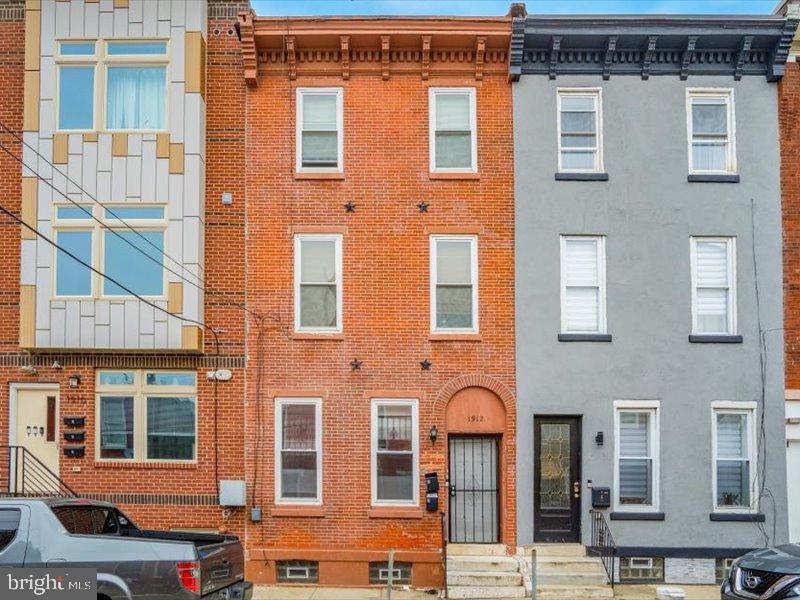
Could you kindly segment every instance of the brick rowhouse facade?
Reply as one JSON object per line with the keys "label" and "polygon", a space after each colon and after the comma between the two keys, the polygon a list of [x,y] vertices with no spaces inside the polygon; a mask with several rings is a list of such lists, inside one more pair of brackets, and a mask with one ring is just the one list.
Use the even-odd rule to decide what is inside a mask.
{"label": "brick rowhouse facade", "polygon": [[[17,133],[25,131],[26,140],[40,138],[38,169],[24,172],[18,162],[3,153],[0,157],[2,204],[45,232],[50,230],[47,202],[67,202],[45,182],[77,199],[76,190],[51,176],[49,161],[79,183],[72,161],[102,153],[105,135],[113,154],[113,173],[83,165],[84,202],[164,204],[171,215],[189,221],[190,210],[200,211],[192,218],[199,228],[184,229],[183,244],[167,244],[165,252],[185,263],[195,249],[199,251],[205,296],[187,282],[195,270],[183,264],[184,280],[170,280],[169,295],[157,302],[175,314],[188,314],[190,302],[200,306],[197,319],[216,330],[219,340],[219,353],[213,335],[177,330],[177,347],[157,332],[168,323],[154,310],[147,324],[144,306],[137,336],[130,337],[130,315],[124,320],[126,343],[115,343],[113,330],[122,323],[100,321],[101,299],[80,302],[78,323],[66,319],[66,341],[40,337],[42,324],[25,296],[26,256],[20,226],[6,217],[0,218],[0,242],[6,266],[0,272],[0,446],[6,446],[17,424],[8,417],[19,390],[44,385],[57,398],[56,435],[58,474],[78,495],[116,502],[140,525],[148,528],[222,530],[244,535],[243,509],[226,510],[218,502],[218,480],[244,480],[244,311],[233,305],[244,302],[244,187],[241,181],[244,88],[235,16],[247,3],[216,0],[184,4],[160,3],[157,13],[140,0],[103,3],[5,2],[0,7],[0,120]],[[171,107],[171,132],[163,134],[168,151],[162,155],[161,135],[112,134],[98,127],[96,133],[64,134],[54,130],[52,111],[45,114],[48,68],[52,68],[55,40],[96,39],[99,45],[115,38],[129,39],[144,35],[172,41],[173,55],[167,68],[175,89],[186,91],[182,113]],[[96,375],[100,369],[116,371],[190,371],[196,373],[196,459],[182,463],[98,459]],[[115,178],[118,160],[127,172],[127,183],[103,197],[102,177]],[[69,329],[83,324],[95,316],[95,337],[72,344]],[[17,156],[22,157],[22,145],[5,132],[0,141]],[[217,368],[231,370],[231,380],[214,383],[206,375]],[[71,427],[63,422],[64,417],[83,417],[85,424]],[[31,208],[24,186],[39,187]],[[157,180],[153,197],[147,198],[148,176]],[[67,432],[84,433],[83,440],[66,441]],[[222,193],[232,193],[234,205],[222,204]],[[25,153],[25,164],[37,165],[36,155]],[[112,330],[110,341],[101,342],[104,327]],[[128,309],[131,301],[110,301],[114,305]],[[67,447],[78,447],[78,456],[66,456]],[[72,375],[80,375],[78,387],[69,387]],[[59,158],[62,139],[69,160]],[[196,168],[208,163],[204,177]],[[40,254],[39,268],[50,259]],[[169,191],[160,184],[169,178]],[[204,100],[207,106],[201,111],[196,108]],[[234,103],[238,86],[240,105]],[[53,301],[51,309],[64,308]]]}
{"label": "brick rowhouse facade", "polygon": [[[396,561],[413,563],[412,586],[441,585],[442,526],[439,512],[425,511],[425,472],[438,472],[441,484],[439,509],[447,515],[448,439],[458,434],[499,435],[499,542],[515,548],[514,247],[511,94],[508,72],[509,19],[269,19],[240,14],[247,97],[247,306],[263,315],[263,339],[255,327],[248,334],[247,454],[248,502],[262,510],[262,522],[247,524],[248,575],[254,582],[275,582],[277,560],[319,561],[319,584],[367,585],[370,562],[387,561],[387,551],[394,548]],[[373,506],[371,492],[371,401],[388,398],[417,399],[419,410],[419,505],[404,508]],[[276,505],[275,406],[276,398],[321,398],[322,500],[320,505]],[[438,234],[472,235],[478,239],[479,333],[463,335],[431,334],[429,237]],[[312,334],[295,331],[293,238],[299,234],[334,234],[342,237],[342,331],[335,334]],[[429,91],[431,87],[474,88],[477,100],[477,174],[434,174],[429,172]],[[341,87],[343,99],[343,174],[306,174],[295,171],[296,89],[302,87]],[[440,435],[434,443],[428,434],[435,425]]]}

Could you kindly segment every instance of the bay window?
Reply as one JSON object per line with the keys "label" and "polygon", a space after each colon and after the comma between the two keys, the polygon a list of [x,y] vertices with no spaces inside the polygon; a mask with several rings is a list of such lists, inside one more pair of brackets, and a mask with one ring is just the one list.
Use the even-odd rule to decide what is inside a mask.
{"label": "bay window", "polygon": [[372,483],[372,505],[417,505],[419,501],[419,466],[418,405],[416,400],[377,399],[372,401],[371,417],[372,423],[371,445]]}

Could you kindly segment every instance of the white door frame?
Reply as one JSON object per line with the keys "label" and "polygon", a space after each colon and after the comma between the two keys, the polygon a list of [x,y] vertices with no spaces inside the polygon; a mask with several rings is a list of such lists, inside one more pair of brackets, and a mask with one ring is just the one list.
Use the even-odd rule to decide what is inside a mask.
{"label": "white door frame", "polygon": [[59,421],[58,416],[60,400],[60,385],[57,383],[10,383],[9,394],[9,420],[8,424],[9,430],[9,446],[13,446],[17,445],[16,434],[16,425],[18,392],[21,390],[55,390],[57,400],[56,409],[56,440],[58,440]]}

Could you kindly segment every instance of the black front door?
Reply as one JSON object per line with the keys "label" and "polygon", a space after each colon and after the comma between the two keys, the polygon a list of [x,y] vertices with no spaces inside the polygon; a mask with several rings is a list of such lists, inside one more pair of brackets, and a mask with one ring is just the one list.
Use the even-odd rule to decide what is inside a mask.
{"label": "black front door", "polygon": [[498,437],[463,437],[449,436],[449,541],[455,543],[495,543],[499,541],[499,495],[498,474],[499,470]]}
{"label": "black front door", "polygon": [[534,542],[580,542],[581,506],[580,452],[581,446],[580,417],[534,417]]}

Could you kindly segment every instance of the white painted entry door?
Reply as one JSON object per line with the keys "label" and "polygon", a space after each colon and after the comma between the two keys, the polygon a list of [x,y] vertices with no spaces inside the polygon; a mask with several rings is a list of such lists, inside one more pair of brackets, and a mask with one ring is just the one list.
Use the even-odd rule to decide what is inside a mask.
{"label": "white painted entry door", "polygon": [[58,477],[59,471],[58,426],[58,389],[18,388],[16,394],[15,445],[24,447]]}

